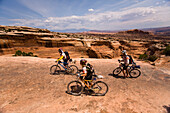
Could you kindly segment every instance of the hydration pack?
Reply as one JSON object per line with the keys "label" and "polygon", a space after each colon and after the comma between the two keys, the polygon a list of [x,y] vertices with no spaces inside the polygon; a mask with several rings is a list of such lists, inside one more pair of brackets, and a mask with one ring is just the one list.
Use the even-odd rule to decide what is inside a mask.
{"label": "hydration pack", "polygon": [[86,66],[87,71],[87,75],[88,74],[92,75],[94,72],[93,66],[92,65],[88,63]]}
{"label": "hydration pack", "polygon": [[127,55],[129,58],[129,64],[132,64],[134,62],[132,56],[131,55]]}
{"label": "hydration pack", "polygon": [[64,53],[65,53],[66,57],[67,60],[71,59],[70,58],[69,54],[66,50]]}

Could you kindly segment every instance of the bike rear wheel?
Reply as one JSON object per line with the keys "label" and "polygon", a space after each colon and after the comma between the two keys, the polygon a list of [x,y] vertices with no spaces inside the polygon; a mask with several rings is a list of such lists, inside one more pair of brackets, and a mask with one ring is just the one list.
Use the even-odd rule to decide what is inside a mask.
{"label": "bike rear wheel", "polygon": [[122,68],[118,67],[117,68],[113,70],[113,75],[117,75],[116,76],[120,74],[122,70],[120,69]]}
{"label": "bike rear wheel", "polygon": [[108,91],[108,87],[106,83],[101,81],[98,81],[92,85],[92,90],[94,91],[95,95],[102,96],[104,96]]}
{"label": "bike rear wheel", "polygon": [[131,70],[130,70],[129,74],[132,78],[136,78],[140,76],[141,75],[141,71],[137,69],[133,69]]}
{"label": "bike rear wheel", "polygon": [[56,75],[60,74],[61,70],[61,68],[57,65],[53,65],[52,67],[51,65],[50,72],[52,75]]}
{"label": "bike rear wheel", "polygon": [[81,94],[83,90],[83,86],[81,82],[77,81],[72,81],[68,84],[67,88],[67,92],[71,94],[76,96],[81,95]]}
{"label": "bike rear wheel", "polygon": [[75,75],[78,71],[78,67],[74,65],[70,65],[67,70],[68,73]]}

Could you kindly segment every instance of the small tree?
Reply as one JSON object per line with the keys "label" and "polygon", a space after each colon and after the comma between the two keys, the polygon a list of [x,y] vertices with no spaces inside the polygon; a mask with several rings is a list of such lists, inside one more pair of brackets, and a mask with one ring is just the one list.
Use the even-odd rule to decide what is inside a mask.
{"label": "small tree", "polygon": [[147,60],[148,59],[148,55],[146,54],[141,54],[139,57],[139,59]]}
{"label": "small tree", "polygon": [[167,55],[165,56],[170,56],[170,45],[168,46],[167,46],[165,50],[164,49],[163,54]]}
{"label": "small tree", "polygon": [[153,62],[159,57],[157,57],[153,55],[152,55],[150,56],[149,56],[148,60]]}

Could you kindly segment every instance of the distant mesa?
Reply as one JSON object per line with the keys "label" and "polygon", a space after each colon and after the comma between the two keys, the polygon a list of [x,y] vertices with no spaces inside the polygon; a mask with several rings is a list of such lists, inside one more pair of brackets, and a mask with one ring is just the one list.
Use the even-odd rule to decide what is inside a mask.
{"label": "distant mesa", "polygon": [[15,54],[16,51],[19,50],[26,52],[31,52],[41,57],[46,58],[50,56],[50,58],[55,58],[58,56],[57,49],[62,48],[67,51],[71,52],[72,57],[97,58],[112,58],[120,56],[122,48],[127,50],[129,54],[137,58],[142,54],[144,54],[160,56],[163,51],[166,47],[166,46],[170,44],[170,37],[168,33],[170,32],[169,27],[165,28],[154,29],[150,30],[150,29],[141,30],[137,29],[122,31],[102,31],[94,30],[90,31],[73,33],[55,32],[46,29],[34,28],[23,26],[4,26],[0,25],[0,55],[9,54]]}

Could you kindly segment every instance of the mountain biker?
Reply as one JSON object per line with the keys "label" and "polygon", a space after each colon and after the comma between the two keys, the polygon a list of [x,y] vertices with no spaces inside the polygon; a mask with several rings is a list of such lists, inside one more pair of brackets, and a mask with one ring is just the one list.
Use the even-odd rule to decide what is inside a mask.
{"label": "mountain biker", "polygon": [[65,67],[69,64],[67,63],[68,61],[68,60],[65,53],[64,53],[62,49],[58,49],[58,51],[60,54],[60,58],[58,58],[56,62],[58,62],[63,59],[63,64]]}
{"label": "mountain biker", "polygon": [[[126,50],[123,50],[122,53],[121,57],[122,55],[122,60],[118,60],[119,62],[123,62],[122,66],[123,64],[123,70],[124,78],[127,77],[128,77],[128,69],[127,69],[129,65],[129,59],[130,59],[126,52]],[[125,74],[125,69],[126,71],[126,77]]]}
{"label": "mountain biker", "polygon": [[[80,60],[80,64],[82,67],[83,72],[82,70],[83,75],[82,73],[81,78],[82,80],[84,76],[85,81],[86,80],[91,80],[92,78],[92,72],[90,72],[90,67],[89,69],[90,64],[88,63],[87,65],[87,60],[86,59],[82,59]],[[94,71],[94,70],[93,69],[93,71]]]}

